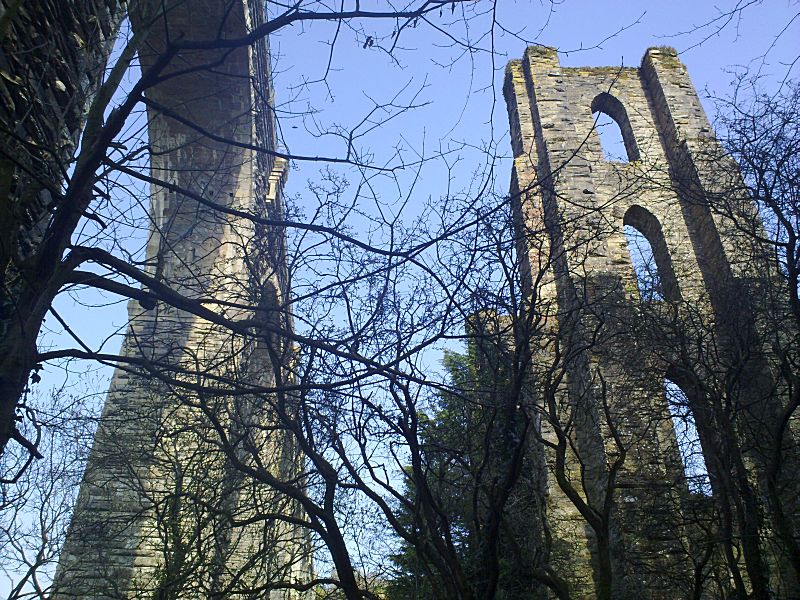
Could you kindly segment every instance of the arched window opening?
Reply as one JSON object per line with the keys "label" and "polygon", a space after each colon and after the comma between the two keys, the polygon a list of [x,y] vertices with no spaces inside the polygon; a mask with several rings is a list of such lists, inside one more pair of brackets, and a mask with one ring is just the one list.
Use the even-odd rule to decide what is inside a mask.
{"label": "arched window opening", "polygon": [[636,277],[638,289],[642,299],[646,302],[664,300],[662,285],[654,258],[652,248],[647,239],[636,229],[629,225],[624,225],[624,231],[627,239],[631,260]]}
{"label": "arched window opening", "polygon": [[681,388],[669,378],[664,379],[664,389],[683,466],[685,476],[690,492],[710,496],[712,492],[710,480],[695,420],[687,396]]}
{"label": "arched window opening", "polygon": [[602,93],[592,101],[591,108],[595,122],[596,130],[599,137],[605,160],[624,162],[634,161],[640,158],[638,149],[626,110],[619,100],[607,93]]}
{"label": "arched window opening", "polygon": [[620,127],[609,115],[601,112],[594,112],[593,117],[603,153],[604,159],[608,161],[629,162]]}
{"label": "arched window opening", "polygon": [[671,260],[660,224],[653,214],[640,206],[634,205],[628,209],[623,219],[624,229],[633,268],[636,276],[638,289],[643,300],[647,302],[664,300],[677,302],[680,298],[680,294]]}

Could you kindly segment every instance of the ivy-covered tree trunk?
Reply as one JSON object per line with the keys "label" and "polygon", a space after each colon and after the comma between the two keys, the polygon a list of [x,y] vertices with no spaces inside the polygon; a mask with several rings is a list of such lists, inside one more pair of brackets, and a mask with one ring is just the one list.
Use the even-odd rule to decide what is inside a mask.
{"label": "ivy-covered tree trunk", "polygon": [[[18,429],[19,410],[32,371],[36,365],[36,340],[43,320],[60,283],[57,279],[61,254],[52,250],[66,247],[72,231],[57,230],[58,220],[53,218],[60,211],[73,209],[65,207],[64,183],[71,175],[71,167],[89,104],[103,81],[104,69],[125,4],[124,0],[39,0],[35,2],[5,2],[0,24],[0,192],[0,269],[3,278],[0,287],[0,454],[11,439],[30,446]],[[58,240],[47,253],[40,252],[48,240]],[[92,188],[88,185],[83,194],[90,197]]]}

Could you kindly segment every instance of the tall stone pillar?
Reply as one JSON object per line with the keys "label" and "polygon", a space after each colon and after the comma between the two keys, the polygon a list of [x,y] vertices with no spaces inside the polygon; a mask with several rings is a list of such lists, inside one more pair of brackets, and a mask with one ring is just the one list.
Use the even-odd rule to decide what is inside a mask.
{"label": "tall stone pillar", "polygon": [[264,5],[258,2],[205,0],[137,2],[130,15],[135,33],[143,38],[139,53],[145,83],[150,155],[149,237],[146,252],[146,271],[162,286],[231,320],[251,319],[272,323],[277,331],[265,336],[235,331],[177,308],[168,301],[128,303],[130,322],[121,353],[124,357],[112,380],[57,575],[56,598],[130,598],[285,597],[284,588],[309,568],[304,537],[273,515],[293,516],[297,510],[292,502],[241,474],[241,465],[258,457],[262,467],[279,479],[296,465],[290,440],[275,422],[275,395],[257,390],[274,386],[290,349],[276,332],[289,329],[283,229],[258,223],[282,218],[281,192],[285,177],[286,161],[275,156],[276,141],[267,42],[235,43],[264,21]]}

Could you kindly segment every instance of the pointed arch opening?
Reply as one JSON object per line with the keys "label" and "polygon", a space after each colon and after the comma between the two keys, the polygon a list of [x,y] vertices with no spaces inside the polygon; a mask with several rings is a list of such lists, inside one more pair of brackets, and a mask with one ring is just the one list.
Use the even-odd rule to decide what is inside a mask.
{"label": "pointed arch opening", "polygon": [[694,414],[690,404],[690,399],[684,389],[668,376],[664,380],[664,392],[669,410],[687,485],[690,492],[707,496],[712,496],[712,487]]}
{"label": "pointed arch opening", "polygon": [[680,300],[680,293],[672,262],[661,226],[657,218],[650,212],[641,206],[633,205],[626,212],[623,219],[624,230],[639,292],[643,300],[648,301],[666,300],[673,302]]}
{"label": "pointed arch opening", "polygon": [[591,104],[591,110],[595,120],[596,128],[605,159],[610,161],[629,162],[639,160],[640,156],[630,122],[625,108],[619,100],[607,92],[603,92],[594,98]]}

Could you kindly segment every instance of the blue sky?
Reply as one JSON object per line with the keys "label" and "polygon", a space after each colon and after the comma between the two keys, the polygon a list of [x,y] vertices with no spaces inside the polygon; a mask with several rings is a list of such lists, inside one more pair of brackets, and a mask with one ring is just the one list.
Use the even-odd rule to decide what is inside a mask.
{"label": "blue sky", "polygon": [[[280,31],[271,41],[276,65],[275,83],[284,140],[292,153],[341,156],[346,148],[340,137],[319,134],[320,130],[350,131],[377,105],[390,102],[424,105],[392,117],[388,123],[368,133],[362,125],[355,143],[379,165],[397,164],[398,147],[405,161],[447,150],[464,170],[450,173],[434,160],[422,173],[422,180],[411,197],[406,197],[407,183],[392,191],[390,184],[381,196],[386,205],[411,207],[428,193],[433,197],[467,187],[467,180],[487,157],[479,149],[507,156],[510,150],[507,134],[508,124],[501,92],[505,63],[521,57],[528,42],[558,47],[563,66],[637,66],[646,48],[662,44],[676,47],[702,97],[727,95],[735,73],[759,73],[766,91],[774,91],[782,79],[797,74],[789,65],[800,53],[800,4],[786,0],[765,0],[641,2],[566,0],[555,2],[525,2],[502,0],[492,12],[492,2],[473,2],[467,28],[460,18],[461,8],[431,18],[431,23],[405,28],[397,42],[392,37],[395,23],[365,22],[338,29],[330,22]],[[296,162],[290,177],[288,192],[303,194],[307,179],[315,178],[320,165]],[[507,186],[510,163],[502,160],[495,165],[499,187]],[[496,22],[492,36],[485,34],[493,18]],[[468,50],[454,41],[469,41],[473,46]],[[707,111],[713,118],[713,103],[706,101]],[[728,11],[738,6],[742,10],[726,17]],[[350,183],[360,175],[349,173]],[[337,39],[331,52],[330,39]]]}
{"label": "blue sky", "polygon": [[[356,147],[375,164],[391,166],[441,154],[421,169],[402,169],[396,179],[357,169],[339,169],[354,188],[367,177],[373,196],[359,200],[365,212],[381,209],[411,221],[425,201],[454,193],[473,194],[490,172],[500,193],[507,188],[510,170],[507,119],[501,91],[505,62],[521,57],[528,42],[558,47],[563,66],[637,65],[646,47],[667,44],[676,47],[702,97],[727,94],[735,72],[760,73],[765,91],[775,91],[786,78],[797,78],[798,67],[792,63],[800,53],[800,2],[785,0],[754,0],[643,2],[573,0],[530,2],[501,0],[496,7],[483,0],[468,6],[472,17],[466,29],[459,18],[461,9],[404,29],[390,55],[394,23],[369,21],[342,27],[337,34],[334,23],[320,23],[281,31],[271,39],[275,62],[275,85],[284,142],[292,153],[311,155],[340,156],[347,150],[342,138],[319,131],[350,132],[358,123]],[[56,305],[78,335],[92,347],[116,352],[126,319],[125,303],[111,297],[89,300],[89,310],[64,296]],[[287,192],[309,211],[308,181],[319,180],[320,163],[296,162],[291,169]],[[46,323],[53,330],[42,339],[42,345],[73,345],[52,317]],[[66,381],[63,370],[47,367],[42,388]],[[419,106],[407,111],[377,109],[386,102]],[[486,33],[492,18],[498,23],[492,37]],[[375,129],[369,125],[380,117],[389,121]],[[473,46],[468,50],[455,41],[468,39]],[[729,18],[725,14],[736,6],[743,9]],[[713,117],[713,104],[706,99],[707,112]],[[79,372],[89,365],[73,365],[72,370]],[[377,8],[383,3],[373,2],[366,8]],[[332,54],[329,42],[335,38]]]}
{"label": "blue sky", "polygon": [[[765,91],[775,92],[785,79],[798,78],[798,67],[792,63],[800,53],[800,4],[795,0],[681,0],[652,2],[571,0],[530,2],[498,0],[498,5],[482,0],[468,6],[476,15],[466,30],[457,11],[405,29],[391,55],[388,51],[395,23],[357,23],[341,28],[337,35],[335,23],[321,23],[282,31],[271,40],[276,66],[275,86],[284,141],[291,152],[307,155],[341,156],[346,149],[339,134],[357,130],[356,147],[376,165],[411,164],[423,157],[435,158],[422,167],[400,170],[395,178],[356,168],[337,169],[355,188],[367,181],[372,194],[352,198],[366,214],[379,210],[411,222],[425,202],[451,194],[474,194],[490,174],[499,193],[507,190],[510,172],[508,126],[501,90],[506,61],[521,57],[528,42],[558,47],[563,66],[637,66],[647,46],[668,45],[676,47],[702,97],[727,95],[735,72],[759,73]],[[83,294],[86,307],[63,295],[56,301],[59,312],[88,346],[116,353],[126,322],[125,302],[117,298]],[[314,208],[307,182],[320,180],[320,163],[298,162],[292,166],[287,191],[308,212]],[[55,366],[47,366],[40,387],[43,391],[66,382],[103,397],[110,371],[107,367],[82,382]],[[75,345],[51,316],[41,346],[71,346]],[[81,362],[70,366],[71,373],[87,372],[92,366]],[[729,19],[724,14],[737,6],[743,10]],[[495,18],[494,36],[487,35],[487,26]],[[363,2],[366,8],[380,7],[386,3]],[[713,117],[713,104],[706,100],[707,112]],[[414,104],[417,108],[405,111],[396,107]],[[470,40],[468,49],[454,40]],[[381,127],[373,127],[375,120],[387,120]],[[393,101],[394,109],[380,108]],[[330,54],[330,40],[337,39]]]}

